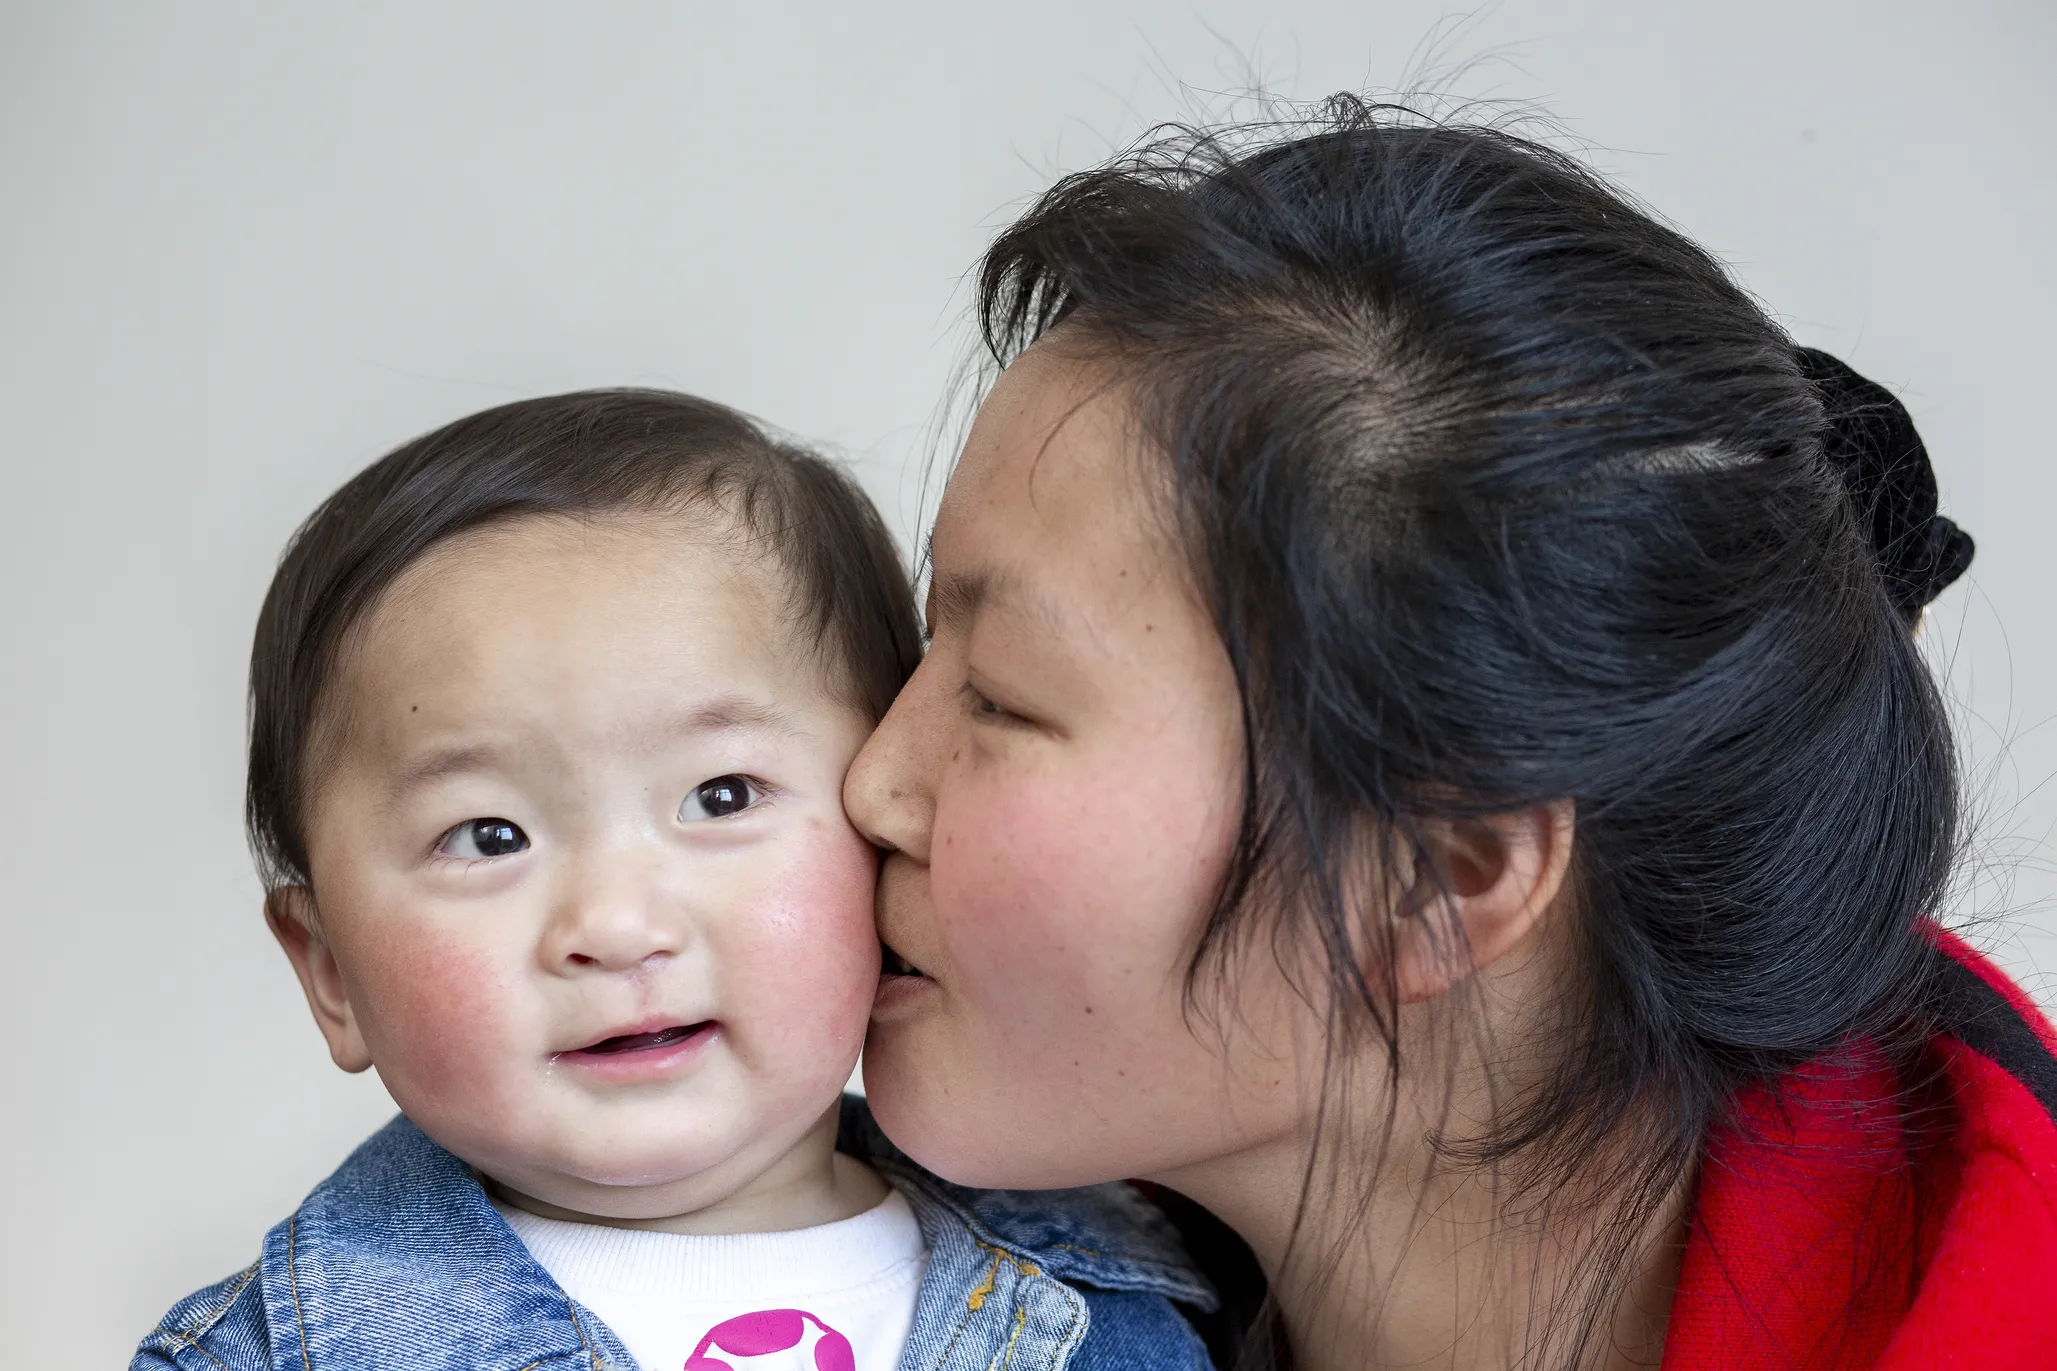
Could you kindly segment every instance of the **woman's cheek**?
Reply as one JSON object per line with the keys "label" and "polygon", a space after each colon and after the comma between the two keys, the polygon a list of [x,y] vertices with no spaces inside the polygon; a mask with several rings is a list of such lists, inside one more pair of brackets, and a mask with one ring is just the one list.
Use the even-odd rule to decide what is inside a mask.
{"label": "woman's cheek", "polygon": [[1043,768],[966,768],[938,800],[929,871],[936,926],[959,997],[977,1006],[989,1034],[1025,1040],[1104,1036],[1118,1017],[1127,1031],[1142,1031],[1148,1018],[1178,1013],[1189,949],[1209,910],[1234,832],[1234,811],[1219,796],[1234,793],[1233,758],[1166,728],[1151,749],[1123,740],[1099,749],[1080,747]]}
{"label": "woman's cheek", "polygon": [[931,881],[937,929],[954,977],[1031,1019],[1076,1013],[1091,1003],[1095,986],[1133,973],[1140,927],[1123,866],[1134,831],[1114,806],[1083,804],[1073,786],[1060,780],[1040,785],[994,783],[960,791],[938,808],[931,853]]}

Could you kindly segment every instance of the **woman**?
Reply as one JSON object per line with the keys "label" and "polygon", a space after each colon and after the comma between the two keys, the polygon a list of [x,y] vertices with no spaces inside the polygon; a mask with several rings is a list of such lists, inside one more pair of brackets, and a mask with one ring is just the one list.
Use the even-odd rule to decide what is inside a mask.
{"label": "woman", "polygon": [[1490,129],[1419,126],[1346,100],[1288,140],[1176,139],[1059,184],[990,250],[980,282],[986,339],[1003,365],[948,485],[933,532],[929,654],[848,776],[845,805],[886,853],[878,917],[889,954],[866,1057],[877,1120],[914,1159],[964,1184],[1042,1188],[1138,1176],[1198,1202],[1247,1242],[1276,1301],[1243,1342],[1251,1360],[1325,1370],[1369,1366],[1928,1366],[1975,1348],[1980,1366],[2057,1365],[2057,1132],[2049,1028],[1995,970],[1930,923],[1957,842],[1958,792],[1945,713],[1907,624],[1969,558],[1970,540],[1905,495],[1911,432],[1861,377],[1794,345],[1708,255],[1557,154]]}

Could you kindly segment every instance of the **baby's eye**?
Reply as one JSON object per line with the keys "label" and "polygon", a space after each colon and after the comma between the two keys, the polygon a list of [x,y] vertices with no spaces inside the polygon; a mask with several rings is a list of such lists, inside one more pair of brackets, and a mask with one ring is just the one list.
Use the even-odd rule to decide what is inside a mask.
{"label": "baby's eye", "polygon": [[444,835],[437,849],[439,854],[464,859],[483,859],[511,855],[527,849],[530,845],[528,837],[519,826],[503,818],[489,817],[469,820],[457,825]]}
{"label": "baby's eye", "polygon": [[678,817],[682,822],[693,822],[730,816],[750,807],[762,798],[762,790],[745,776],[731,774],[714,778],[704,782],[688,793],[680,807]]}

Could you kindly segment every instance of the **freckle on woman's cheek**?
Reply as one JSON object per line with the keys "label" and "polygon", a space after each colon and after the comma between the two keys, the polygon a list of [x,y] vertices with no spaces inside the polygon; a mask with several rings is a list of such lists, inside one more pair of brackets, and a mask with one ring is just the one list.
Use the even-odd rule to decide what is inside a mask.
{"label": "freckle on woman's cheek", "polygon": [[[1036,1003],[1040,1014],[1050,1007],[1049,989],[1092,978],[1098,965],[1081,965],[1075,949],[1105,944],[1105,929],[1093,936],[1105,909],[1096,891],[1078,888],[1075,875],[1082,865],[1077,840],[1060,826],[1045,825],[1032,810],[992,815],[975,825],[938,835],[960,838],[959,859],[936,864],[932,871],[938,925],[954,963],[998,995]],[[1042,986],[1043,992],[1027,994],[1029,986]]]}

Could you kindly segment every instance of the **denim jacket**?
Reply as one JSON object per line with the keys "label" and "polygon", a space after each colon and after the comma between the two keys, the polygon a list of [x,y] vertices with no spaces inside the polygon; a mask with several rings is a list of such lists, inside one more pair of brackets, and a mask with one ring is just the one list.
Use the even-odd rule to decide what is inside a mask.
{"label": "denim jacket", "polygon": [[[438,1371],[634,1371],[636,1363],[609,1328],[556,1284],[492,1207],[472,1171],[401,1116],[368,1140],[287,1219],[269,1232],[253,1266],[178,1303],[140,1344],[130,1371]],[[1174,1304],[1209,1311],[1216,1301],[1164,1216],[1126,1185],[1057,1192],[974,1191],[950,1185],[926,1173],[886,1142],[860,1099],[845,1097],[838,1148],[869,1163],[908,1199],[930,1251],[909,1341],[899,1365],[906,1371],[1212,1371],[1204,1345]]]}

